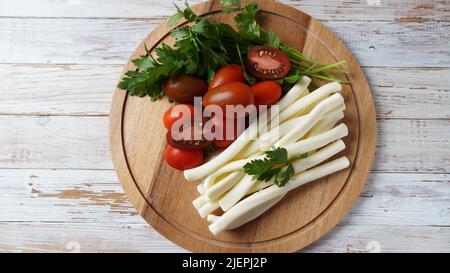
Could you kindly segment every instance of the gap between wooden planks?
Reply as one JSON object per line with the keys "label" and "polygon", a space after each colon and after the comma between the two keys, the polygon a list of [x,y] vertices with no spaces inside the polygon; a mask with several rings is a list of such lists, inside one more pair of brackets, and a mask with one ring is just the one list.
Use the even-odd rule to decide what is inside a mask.
{"label": "gap between wooden planks", "polygon": [[[148,253],[187,252],[187,251],[175,245],[157,233],[146,224],[127,225],[121,226],[106,224],[107,225],[68,223],[0,223],[0,232],[6,237],[0,244],[0,252],[144,252]],[[374,251],[389,252],[441,252],[448,253],[450,228],[435,226],[412,226],[404,225],[379,227],[358,225],[350,226],[337,225],[331,232],[315,243],[301,251],[306,253],[311,252],[370,252]]]}
{"label": "gap between wooden planks", "polygon": [[[114,88],[118,81],[123,68],[123,65],[58,65],[0,64],[0,77],[3,81],[0,90],[2,97],[0,101],[0,115],[21,115],[108,116]],[[364,69],[371,85],[375,101],[378,118],[401,119],[441,119],[450,118],[450,87],[449,68],[377,68],[369,67]],[[20,90],[20,92],[14,92],[10,90]]]}
{"label": "gap between wooden planks", "polygon": [[[347,41],[366,66],[382,66],[391,59],[396,66],[449,66],[444,57],[448,55],[448,48],[441,47],[448,41],[448,33],[442,21],[448,21],[448,14],[443,9],[443,1],[434,1],[434,3],[403,0],[399,1],[382,1],[383,5],[367,8],[363,0],[359,3],[348,3],[337,1],[324,1],[320,6],[310,0],[302,1],[283,1],[297,6],[307,12],[320,19],[347,20],[390,20],[395,18],[398,22],[381,22],[370,24],[366,33],[367,22],[361,22],[347,32],[348,26],[356,22],[326,22]],[[114,37],[124,38],[125,32],[116,33],[113,28],[127,27],[138,41],[151,30],[148,22],[159,23],[160,15],[154,19],[148,20],[73,20],[69,23],[70,19],[55,19],[33,20],[13,18],[7,18],[0,26],[5,26],[2,32],[8,34],[8,28],[13,30],[14,34],[10,33],[14,40],[5,40],[15,43],[13,50],[0,42],[0,47],[6,55],[0,55],[0,61],[14,62],[14,59],[9,59],[20,45],[32,44],[36,46],[29,55],[24,55],[25,61],[42,63],[53,62],[71,63],[70,59],[79,61],[79,53],[83,62],[91,60],[105,64],[122,64],[134,46],[133,41],[116,40]],[[88,244],[84,244],[84,250],[98,251],[99,249],[120,251],[125,243],[129,250],[152,251],[163,249],[181,250],[169,242],[156,236],[149,238],[149,229],[144,223],[142,231],[126,231],[128,227],[135,228],[130,225],[123,230],[119,230],[116,226],[104,226],[90,225],[87,231],[85,224],[58,224],[42,223],[38,224],[22,223],[11,223],[12,225],[0,225],[2,230],[7,230],[10,238],[20,238],[14,242],[8,242],[0,246],[1,251],[6,246],[16,246],[16,250],[34,251],[39,250],[56,250],[67,251],[67,245],[57,248],[61,240],[71,236],[66,233],[75,233],[74,237],[81,239],[86,238]],[[432,72],[427,69],[413,69],[403,81],[415,83],[414,80],[423,73],[427,79],[441,79],[440,83],[419,83],[417,89],[412,83],[409,90],[396,85],[394,76],[390,79],[392,84],[384,80],[377,84],[376,98],[379,118],[403,118],[426,119],[433,118],[448,119],[448,113],[445,108],[448,97],[448,85],[445,81],[448,70],[436,70]],[[332,232],[331,237],[326,237],[310,250],[317,251],[367,251],[366,240],[372,238],[382,239],[383,250],[416,250],[430,249],[446,251],[449,244],[448,227],[439,226],[443,221],[436,226],[418,227],[405,226],[385,227],[353,226],[340,226]],[[68,115],[104,115],[101,109],[93,109],[100,101],[107,113],[109,90],[104,90],[96,80],[85,82],[87,89],[96,87],[96,94],[81,94],[85,88],[79,88],[77,93],[63,93],[71,89],[69,76],[68,85],[54,88],[62,93],[53,93],[51,84],[40,83],[38,79],[34,83],[46,92],[51,92],[51,103],[40,102],[41,106],[36,106],[33,100],[31,83],[27,93],[22,98],[24,108],[37,107],[36,112],[29,112],[25,114],[49,114],[65,115],[66,109],[72,109]],[[395,132],[399,134],[399,138],[389,145],[381,144],[383,150],[396,146],[402,147],[401,134],[413,134],[404,145],[438,145],[434,148],[439,151],[431,156],[444,156],[438,161],[434,161],[430,169],[421,169],[421,171],[435,171],[448,161],[443,153],[448,147],[444,139],[448,139],[448,123],[444,121],[401,121],[408,125],[404,126],[395,121],[388,127],[392,130],[386,133]],[[54,1],[39,1],[38,6],[29,13],[21,14],[20,3],[7,0],[0,3],[10,5],[0,7],[0,16],[9,13],[6,17],[23,16],[51,17],[52,15],[75,17],[91,12],[91,17],[95,17],[98,10],[87,5],[81,5],[77,8],[66,8],[64,13]],[[88,208],[105,207],[112,210],[107,213],[118,213],[108,207],[116,202],[114,198],[107,199],[112,196],[120,200],[119,184],[104,185],[104,189],[99,185],[94,191],[78,192],[48,193],[46,198],[50,198],[55,195],[66,199],[72,195],[86,198],[86,204],[98,202]],[[399,174],[398,179],[386,184],[383,190],[374,187],[375,196],[379,197],[378,192],[382,195],[385,188],[391,190],[393,196],[396,191],[406,191],[414,189],[411,195],[422,192],[420,198],[410,198],[418,204],[429,204],[431,212],[433,205],[439,206],[440,199],[433,204],[436,192],[425,192],[429,187],[418,188],[419,182],[406,188],[397,188],[404,180],[409,181],[413,179],[407,174]],[[18,165],[29,164],[27,160],[37,155],[46,167],[52,168],[51,152],[47,152],[39,144],[31,150],[19,150],[13,158]],[[98,150],[104,144],[96,142],[93,153],[81,144],[76,157],[88,158],[88,164],[95,166],[105,164],[107,156]],[[66,144],[90,137],[88,133],[80,135],[75,133],[79,128],[65,128],[56,135],[64,137],[59,146],[63,150]],[[383,208],[375,202],[369,205],[379,209],[374,213],[386,221],[414,221],[415,212],[411,210],[407,218],[389,218],[392,216],[390,208]],[[46,122],[55,122],[53,118],[40,117],[27,120],[23,119],[27,124],[35,122],[40,126],[34,127],[44,138],[49,131],[57,131],[54,127],[46,127]],[[121,6],[126,5],[140,17],[148,18],[147,11],[140,6],[144,0],[129,1],[122,1]],[[59,29],[64,34],[58,37],[59,41],[50,48],[41,34],[50,35]],[[88,236],[100,236],[105,234],[115,234],[125,240],[92,239]],[[168,1],[156,1],[164,14],[173,13]],[[104,10],[110,18],[115,11],[120,17],[123,12],[113,5]],[[382,78],[381,74],[391,71],[385,68],[370,68],[383,70],[372,78],[368,71],[371,82]],[[12,131],[17,138],[14,147],[20,147],[20,140],[26,139],[21,135],[24,131]],[[85,39],[93,42],[85,47],[79,47],[79,42]],[[42,240],[38,239],[33,243],[28,242],[30,237],[36,237],[43,234]],[[108,4],[101,0],[89,1],[91,5]],[[419,103],[431,94],[433,100],[426,104]],[[441,213],[445,216],[445,211],[432,210],[432,216]],[[433,219],[437,217],[426,218],[429,224],[436,224]],[[34,26],[32,35],[24,29]],[[436,187],[429,177],[422,182],[429,183]],[[22,237],[10,231],[14,226]],[[77,122],[78,126],[87,125],[80,116],[81,122]],[[406,153],[406,156],[420,157],[422,155]],[[9,104],[13,112],[23,106],[16,107]],[[426,167],[430,162],[430,158],[424,157]],[[437,134],[438,139],[428,137],[432,133]],[[2,127],[3,132],[10,132],[8,127]],[[71,97],[73,105],[64,100]],[[390,160],[400,161],[404,158],[397,157]],[[321,6],[324,2],[330,9],[325,9]],[[51,14],[42,14],[43,10],[49,10]],[[111,75],[91,75],[100,78]],[[67,163],[68,158],[62,158],[63,165]],[[366,217],[371,218],[371,214],[360,213]],[[403,149],[394,150],[401,151],[400,155],[405,156]],[[365,193],[367,196],[374,195],[370,191]],[[79,100],[82,95],[89,100]],[[53,4],[51,10],[45,4]],[[437,36],[432,35],[439,32],[444,34]],[[415,165],[423,163],[416,159]],[[120,50],[111,50],[110,45]],[[126,205],[123,205],[122,209],[126,212]],[[23,170],[4,170],[10,172]],[[60,174],[59,181],[65,176]],[[101,123],[92,122],[101,127]],[[408,171],[415,171],[412,166]],[[378,223],[376,216],[373,223]],[[116,189],[115,193],[102,191],[112,191]],[[135,238],[137,232],[141,237]],[[35,137],[38,132],[30,135]],[[53,69],[51,65],[45,68]],[[85,164],[80,161],[75,164]],[[82,104],[91,106],[81,107]],[[414,208],[414,204],[407,203]],[[126,242],[133,242],[129,246]],[[425,111],[430,108],[434,111]],[[382,96],[387,92],[386,98]],[[402,105],[406,100],[408,104]],[[338,31],[345,28],[344,32]],[[443,185],[448,184],[448,179]],[[83,221],[81,216],[78,221]],[[376,198],[370,200],[381,200]],[[73,79],[72,84],[77,80]]]}
{"label": "gap between wooden planks", "polygon": [[[136,45],[162,21],[158,19],[140,19],[136,20],[120,19],[59,19],[23,18],[0,18],[0,32],[4,38],[0,40],[0,63],[57,64],[125,64]],[[447,22],[427,22],[423,23],[411,22],[371,21],[324,21],[325,25],[332,29],[346,44],[357,58],[362,66],[397,67],[450,67],[450,58],[443,58],[449,54],[448,42],[450,38]]]}
{"label": "gap between wooden planks", "polygon": [[[173,1],[181,5],[182,1],[152,0],[131,0],[121,1],[95,0],[83,1],[79,0],[65,1],[43,0],[24,0],[20,1],[10,0],[3,0],[0,4],[0,17],[60,17],[83,18],[145,18],[162,16],[174,13]],[[281,0],[281,2],[298,8],[319,20],[384,20],[417,21],[446,21],[450,20],[448,13],[448,2],[444,0],[437,0],[431,1],[423,0],[369,1],[365,0],[357,1],[333,0],[323,0],[318,4],[317,0]],[[194,4],[203,2],[199,0],[187,2]]]}
{"label": "gap between wooden planks", "polygon": [[[108,117],[44,116],[13,116],[0,116],[0,159],[0,168],[44,168],[99,169],[113,169],[108,143]],[[450,158],[448,154],[450,147],[450,120],[407,120],[387,119],[378,121],[378,136],[377,153],[373,170],[392,172],[417,172],[450,173]]]}
{"label": "gap between wooden planks", "polygon": [[[0,251],[60,251],[65,252],[74,250],[68,247],[78,243],[83,252],[99,251],[120,252],[142,251],[147,252],[174,252],[185,251],[166,240],[145,223],[143,219],[136,214],[126,198],[115,176],[115,171],[59,170],[13,170],[1,169],[0,176],[7,186],[0,193],[1,206],[9,209],[0,211],[0,231],[4,236],[0,244]],[[449,174],[416,174],[372,173],[363,193],[347,217],[323,239],[303,251],[306,252],[363,252],[372,251],[371,246],[379,246],[383,252],[396,251],[435,251],[448,252],[450,229],[450,211],[433,209],[437,207],[444,208],[450,200]]]}
{"label": "gap between wooden planks", "polygon": [[[60,222],[89,223],[113,223],[119,225],[144,223],[129,202],[113,170],[53,170],[31,169],[0,169],[0,178],[2,182],[2,190],[0,194],[2,206],[8,208],[0,211],[0,218],[2,222],[45,222],[49,223]],[[444,208],[450,200],[450,174],[414,173],[372,173],[369,177],[366,187],[347,218],[340,223],[344,225],[377,225],[381,223],[387,226],[395,225],[428,226],[450,226],[450,210],[438,210],[433,208]]]}

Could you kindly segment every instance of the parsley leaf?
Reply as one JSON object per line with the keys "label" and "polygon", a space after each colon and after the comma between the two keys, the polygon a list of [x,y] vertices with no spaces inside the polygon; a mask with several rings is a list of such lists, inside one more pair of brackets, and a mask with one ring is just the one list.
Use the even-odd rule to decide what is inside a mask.
{"label": "parsley leaf", "polygon": [[279,187],[282,187],[286,185],[291,179],[295,174],[295,170],[292,164],[292,163],[289,162],[287,167],[286,167],[284,171],[282,171],[280,175],[275,179],[274,184],[275,184]]}
{"label": "parsley leaf", "polygon": [[286,149],[284,148],[277,148],[277,149],[270,151],[266,151],[265,153],[267,157],[271,162],[273,164],[280,164],[287,163],[288,161],[288,154]]}
{"label": "parsley leaf", "polygon": [[[256,180],[267,182],[274,179],[274,184],[280,187],[285,186],[291,179],[295,174],[295,170],[291,162],[288,157],[288,151],[284,148],[277,148],[270,151],[265,152],[266,157],[264,159],[254,160],[244,165],[244,172],[248,174],[253,176]],[[293,159],[299,159],[303,158],[308,155],[306,154],[298,156]]]}
{"label": "parsley leaf", "polygon": [[261,34],[262,30],[261,27],[256,20],[256,16],[261,9],[254,3],[250,3],[246,6],[245,6],[235,18],[236,23],[238,27],[241,39],[248,40],[255,40],[257,41],[261,39]]}
{"label": "parsley leaf", "polygon": [[177,24],[180,20],[184,18],[184,14],[182,12],[178,12],[176,13],[171,17],[170,18],[168,22],[168,26],[173,26]]}
{"label": "parsley leaf", "polygon": [[257,176],[257,180],[261,181],[268,182],[275,176],[276,177],[280,171],[279,169],[270,169],[262,173]]}
{"label": "parsley leaf", "polygon": [[277,35],[272,29],[270,29],[265,38],[266,38],[266,43],[267,45],[275,48],[279,48],[281,44],[280,38]]}
{"label": "parsley leaf", "polygon": [[[300,52],[283,44],[273,30],[265,31],[256,20],[260,9],[256,4],[251,1],[243,7],[241,0],[220,0],[226,12],[238,12],[234,19],[239,30],[235,30],[229,25],[198,16],[185,0],[185,8],[181,9],[176,5],[177,12],[168,21],[168,25],[176,25],[182,18],[191,23],[175,28],[170,35],[176,40],[172,47],[165,44],[156,49],[153,58],[146,47],[146,54],[132,61],[136,68],[127,72],[117,87],[129,92],[132,96],[148,96],[154,101],[164,96],[161,86],[166,80],[176,75],[183,74],[191,75],[203,78],[210,82],[219,68],[228,64],[240,64],[245,68],[244,61],[250,48],[260,45],[267,45],[278,48],[287,54],[291,61],[293,69],[286,78],[278,80],[285,90],[291,85],[299,80],[302,75],[306,75],[320,79],[342,82],[347,82],[333,74],[348,72],[340,67],[344,62],[327,65],[321,64],[304,55]],[[245,72],[245,77],[249,84],[254,84],[257,80]]]}
{"label": "parsley leaf", "polygon": [[135,59],[132,61],[135,66],[140,70],[145,70],[154,67],[156,63],[156,61],[152,58],[146,55],[144,55],[137,59]]}
{"label": "parsley leaf", "polygon": [[257,175],[265,172],[269,170],[272,166],[272,164],[270,160],[266,159],[261,159],[263,160],[254,160],[244,166],[244,171],[248,174],[253,175]]}
{"label": "parsley leaf", "polygon": [[222,6],[229,7],[241,8],[241,0],[221,0],[220,2]]}

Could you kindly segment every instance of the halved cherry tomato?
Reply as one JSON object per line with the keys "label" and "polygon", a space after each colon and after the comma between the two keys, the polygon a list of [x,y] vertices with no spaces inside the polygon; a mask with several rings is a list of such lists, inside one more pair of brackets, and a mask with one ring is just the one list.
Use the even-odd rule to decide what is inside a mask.
{"label": "halved cherry tomato", "polygon": [[240,65],[232,64],[224,67],[218,70],[215,75],[213,79],[209,85],[208,91],[228,83],[237,82],[247,83],[245,78],[244,75],[244,71],[243,69]]}
{"label": "halved cherry tomato", "polygon": [[204,95],[207,91],[208,87],[205,81],[199,78],[187,75],[179,75],[171,78],[166,81],[162,86],[163,91],[168,98],[179,103],[194,103],[194,97],[200,97]]}
{"label": "halved cherry tomato", "polygon": [[[163,122],[166,129],[170,129],[175,122],[180,119],[188,119],[193,120],[194,118],[194,108],[192,105],[188,104],[180,104],[172,107],[168,110],[165,113],[163,117]],[[189,112],[189,116],[183,116],[188,114]]]}
{"label": "halved cherry tomato", "polygon": [[280,99],[282,92],[281,86],[277,83],[273,81],[264,81],[255,84],[251,88],[253,92],[255,100],[255,102],[254,102],[256,106],[265,105],[269,106],[274,104]]}
{"label": "halved cherry tomato", "polygon": [[194,168],[199,166],[203,164],[203,152],[200,150],[186,150],[175,148],[169,145],[166,149],[164,153],[164,157],[167,164],[176,169],[184,171],[185,170]]}
{"label": "halved cherry tomato", "polygon": [[167,138],[168,144],[176,148],[182,149],[193,150],[202,150],[209,147],[213,144],[213,140],[207,140],[203,131],[204,122],[199,123],[191,121],[185,125],[178,128],[173,127],[168,131],[166,136]]}
{"label": "halved cherry tomato", "polygon": [[241,105],[245,107],[249,105],[253,105],[254,101],[254,97],[251,88],[247,85],[240,82],[233,82],[217,87],[206,93],[203,99],[203,104],[206,108],[211,105],[216,105],[220,107],[223,115],[226,114],[226,106],[229,105],[234,106]]}
{"label": "halved cherry tomato", "polygon": [[262,79],[270,79],[268,80],[278,79],[282,78],[288,74],[291,68],[291,63],[287,55],[281,51],[275,48],[267,46],[256,46],[251,49],[248,54],[247,64],[251,74],[256,77]]}

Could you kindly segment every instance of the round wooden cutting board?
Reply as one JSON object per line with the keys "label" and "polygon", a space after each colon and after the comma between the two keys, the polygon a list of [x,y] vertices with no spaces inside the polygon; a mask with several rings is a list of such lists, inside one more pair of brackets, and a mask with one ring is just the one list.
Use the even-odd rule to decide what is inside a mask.
{"label": "round wooden cutting board", "polygon": [[[149,98],[130,97],[124,90],[116,90],[112,105],[110,125],[110,139],[113,159],[118,176],[128,196],[140,214],[154,228],[168,239],[189,250],[199,252],[291,252],[296,251],[315,241],[332,229],[346,214],[361,192],[370,171],[375,151],[376,135],[376,117],[370,88],[358,63],[344,44],[336,35],[321,23],[295,8],[271,1],[255,1],[262,10],[258,19],[265,29],[273,29],[285,43],[324,63],[334,63],[340,60],[346,60],[344,67],[351,72],[347,77],[350,84],[344,86],[343,91],[347,108],[344,121],[349,128],[349,136],[344,139],[348,148],[340,155],[346,155],[352,163],[350,168],[309,184],[291,192],[279,203],[257,219],[237,229],[214,236],[208,231],[208,224],[205,219],[201,219],[191,202],[199,195],[196,189],[197,183],[185,181],[182,173],[167,166],[162,158],[166,145],[165,135],[166,131],[162,122],[162,115],[172,105],[165,99],[152,103]],[[169,42],[168,34],[171,29],[164,23],[152,32],[136,50],[130,60],[144,54],[144,45],[153,50],[164,41]],[[220,13],[220,1],[210,1],[193,7],[197,14],[232,24],[234,15]],[[130,61],[124,71],[135,68]]]}

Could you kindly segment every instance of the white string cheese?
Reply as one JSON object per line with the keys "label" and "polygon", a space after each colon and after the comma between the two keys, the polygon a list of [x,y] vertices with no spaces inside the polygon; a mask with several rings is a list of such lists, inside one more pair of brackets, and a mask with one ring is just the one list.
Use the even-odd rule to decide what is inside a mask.
{"label": "white string cheese", "polygon": [[[258,120],[255,120],[231,145],[216,157],[204,164],[196,168],[184,171],[185,178],[189,181],[193,181],[201,179],[216,171],[220,166],[232,159],[243,149],[247,146],[251,139],[255,139],[259,132],[259,130],[266,130],[258,125]],[[278,104],[279,106],[279,110],[282,111],[290,105],[294,99],[296,99],[301,96],[312,80],[307,77],[302,77],[302,79],[282,98]]]}
{"label": "white string cheese", "polygon": [[225,212],[222,216],[209,226],[210,231],[215,235],[225,230],[228,230],[236,228],[256,218],[280,201],[288,192],[298,187],[307,183],[318,179],[347,168],[350,164],[349,160],[345,157],[340,158],[299,174],[284,187],[279,187],[275,185],[255,193],[238,203],[229,210]]}
{"label": "white string cheese", "polygon": [[[323,147],[332,142],[347,136],[348,130],[345,124],[342,124],[326,132],[315,137],[309,138],[290,145],[285,148],[288,152],[288,156],[290,159],[297,155],[304,154],[309,152]],[[227,193],[219,200],[219,204],[223,211],[227,211],[244,197],[247,193],[257,182],[252,176],[246,175],[238,184]]]}

